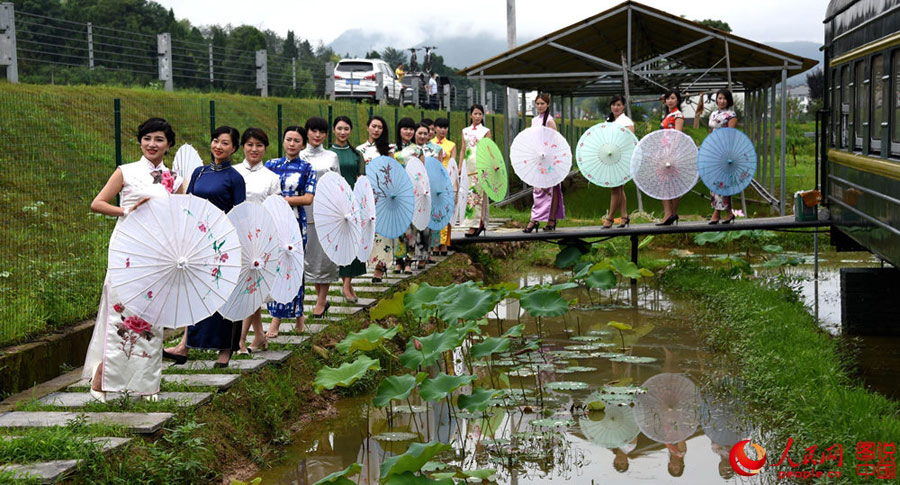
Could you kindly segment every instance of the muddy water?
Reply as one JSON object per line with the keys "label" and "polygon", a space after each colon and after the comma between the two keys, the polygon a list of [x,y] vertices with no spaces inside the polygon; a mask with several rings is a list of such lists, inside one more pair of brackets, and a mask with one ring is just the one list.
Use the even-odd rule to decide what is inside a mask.
{"label": "muddy water", "polygon": [[[298,434],[285,459],[261,475],[264,484],[308,484],[354,463],[363,465],[362,473],[354,478],[355,483],[377,483],[382,459],[405,452],[410,441],[386,441],[372,437],[386,433],[410,433],[422,442],[437,440],[453,444],[455,451],[437,458],[467,470],[490,468],[500,483],[521,484],[578,483],[716,483],[737,482],[728,464],[728,450],[748,432],[739,422],[735,402],[714,392],[715,384],[729,379],[714,363],[683,316],[672,310],[677,307],[659,291],[642,287],[638,310],[626,307],[629,297],[627,289],[589,295],[580,289],[566,290],[565,298],[578,298],[579,305],[601,305],[591,308],[570,311],[565,317],[542,319],[543,338],[541,353],[520,355],[517,362],[495,362],[494,367],[474,367],[478,386],[514,389],[510,398],[489,409],[487,415],[475,416],[448,409],[446,401],[426,407],[418,401],[396,407],[390,425],[386,410],[370,408],[368,396],[340,402],[340,417]],[[513,302],[500,303],[485,330],[493,336],[520,321],[526,324],[525,336],[536,335],[539,327]],[[603,399],[604,411],[586,411],[585,404],[598,401],[594,392],[610,383],[620,386],[646,386],[646,390],[619,400]],[[624,322],[635,328],[624,335],[626,362],[611,362],[609,351],[622,347],[624,338],[607,326],[608,321]],[[497,377],[503,366],[533,359],[506,382]],[[523,286],[554,279],[551,271],[520,276]],[[571,387],[585,387],[579,390],[562,390]]]}

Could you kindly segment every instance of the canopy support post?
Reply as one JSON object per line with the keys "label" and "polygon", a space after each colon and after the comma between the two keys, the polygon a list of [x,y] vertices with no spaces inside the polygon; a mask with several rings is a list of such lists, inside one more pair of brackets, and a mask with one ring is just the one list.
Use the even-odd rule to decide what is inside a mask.
{"label": "canopy support post", "polygon": [[[628,75],[629,71],[626,57],[623,52],[621,56],[622,58],[623,84],[625,99],[625,107],[628,117],[633,120],[631,108],[631,99],[629,89],[629,79]],[[643,213],[644,211],[641,192],[635,183],[636,196],[639,212]],[[629,17],[631,11],[629,6]],[[630,27],[630,21],[629,23],[629,29]]]}
{"label": "canopy support post", "polygon": [[780,141],[780,197],[781,201],[780,208],[780,215],[784,216],[786,212],[786,193],[785,180],[786,176],[785,172],[786,168],[786,142],[787,106],[786,102],[787,96],[787,62],[785,61],[784,66],[781,72],[781,118]]}
{"label": "canopy support post", "polygon": [[[638,254],[639,244],[637,235],[630,235],[631,249],[631,260],[637,267],[638,261]],[[638,305],[638,286],[637,279],[631,277],[630,281],[631,295],[631,300],[632,306],[636,308]]]}
{"label": "canopy support post", "polygon": [[725,38],[724,45],[726,62],[727,82],[727,86],[730,91],[732,88],[732,79],[730,59],[728,38]]}

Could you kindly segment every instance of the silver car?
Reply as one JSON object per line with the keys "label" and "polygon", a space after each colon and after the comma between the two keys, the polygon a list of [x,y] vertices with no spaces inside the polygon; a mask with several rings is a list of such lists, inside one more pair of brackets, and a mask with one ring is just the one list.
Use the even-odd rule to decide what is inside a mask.
{"label": "silver car", "polygon": [[378,88],[376,73],[383,72],[382,96],[385,102],[398,104],[402,101],[404,87],[397,79],[395,73],[385,61],[378,59],[345,59],[338,62],[334,71],[334,83],[335,97],[342,99],[367,99],[375,102]]}

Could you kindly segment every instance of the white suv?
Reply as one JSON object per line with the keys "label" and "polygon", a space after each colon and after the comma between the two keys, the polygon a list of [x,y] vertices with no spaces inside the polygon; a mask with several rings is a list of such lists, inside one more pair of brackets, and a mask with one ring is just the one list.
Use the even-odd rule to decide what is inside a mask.
{"label": "white suv", "polygon": [[385,102],[400,104],[402,98],[404,86],[397,80],[395,73],[385,61],[378,59],[345,59],[338,62],[334,70],[334,86],[336,98],[351,99],[369,99],[375,101],[377,88],[376,73],[383,72],[383,98]]}

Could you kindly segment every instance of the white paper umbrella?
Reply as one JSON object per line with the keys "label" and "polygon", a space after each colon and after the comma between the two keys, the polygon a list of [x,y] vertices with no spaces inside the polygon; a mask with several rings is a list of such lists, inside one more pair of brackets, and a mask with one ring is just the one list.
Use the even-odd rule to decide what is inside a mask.
{"label": "white paper umbrella", "polygon": [[317,236],[324,252],[337,265],[349,265],[358,254],[361,241],[361,231],[358,215],[359,207],[353,204],[353,191],[342,176],[334,172],[328,172],[318,180],[316,190],[316,202],[314,206]]}
{"label": "white paper umbrella", "polygon": [[356,257],[361,261],[367,261],[374,246],[374,242],[376,222],[376,213],[374,192],[370,182],[367,177],[359,177],[355,183],[353,195],[353,202],[358,208],[358,215],[360,223],[360,247]]}
{"label": "white paper umbrella", "polygon": [[[198,167],[202,166],[203,162],[198,152],[189,144],[183,144],[177,151],[173,160],[173,170],[183,179],[183,183],[188,184],[194,170]],[[179,188],[175,186],[175,191]]]}
{"label": "white paper umbrella", "polygon": [[555,130],[542,126],[536,126],[525,129],[516,136],[510,148],[510,160],[513,168],[518,177],[527,184],[540,188],[548,188],[556,185],[563,181],[571,169],[572,157],[570,148],[564,137]]}
{"label": "white paper umbrella", "polygon": [[587,440],[599,446],[610,449],[622,447],[636,438],[640,432],[639,428],[635,420],[632,407],[607,404],[604,410],[603,420],[594,421],[587,417],[582,417],[579,421],[579,427]]}
{"label": "white paper umbrella", "polygon": [[468,201],[470,184],[470,180],[465,168],[465,163],[459,174],[459,183],[457,192],[456,213],[457,221],[456,219],[456,224],[462,224],[466,217],[466,213]]}
{"label": "white paper umbrella", "polygon": [[118,228],[109,248],[109,270],[110,284],[119,294],[123,304],[138,316],[153,324],[170,328],[178,328],[193,324],[211,315],[222,306],[237,284],[241,265],[241,248],[235,228],[224,213],[206,200],[192,195],[173,195],[167,198],[152,199],[129,215]]}
{"label": "white paper umbrella", "polygon": [[622,125],[614,123],[601,123],[590,128],[580,137],[576,150],[576,161],[580,171],[590,182],[603,187],[619,187],[631,179],[630,165],[633,151],[639,141],[632,132]]}
{"label": "white paper umbrella", "polygon": [[281,251],[277,257],[275,270],[276,278],[271,287],[270,294],[275,301],[283,303],[292,301],[297,295],[303,283],[304,263],[304,247],[302,234],[295,213],[286,200],[280,195],[270,195],[264,202],[263,205],[272,218],[275,226]]}
{"label": "white paper umbrella", "polygon": [[676,443],[684,440],[691,436],[699,425],[699,413],[700,399],[695,384],[682,374],[664,373],[653,376],[643,384],[647,391],[635,397],[634,415],[640,429],[648,438],[661,443]]}
{"label": "white paper umbrella", "polygon": [[458,201],[459,179],[459,173],[458,166],[455,160],[452,159],[448,161],[447,170],[451,181],[454,198],[454,209],[450,220],[450,224],[456,224],[458,221]]}
{"label": "white paper umbrella", "polygon": [[697,161],[698,149],[692,138],[685,133],[672,129],[666,129],[653,132],[645,136],[634,149],[631,162],[631,172],[635,182],[641,190],[656,199],[667,200],[682,196],[695,186],[699,178]]}
{"label": "white paper umbrella", "polygon": [[425,166],[419,159],[411,158],[407,162],[406,167],[406,171],[412,181],[414,192],[414,211],[412,221],[413,226],[419,230],[425,230],[428,226],[431,216],[431,202],[430,183]]}
{"label": "white paper umbrella", "polygon": [[282,250],[273,218],[260,203],[244,202],[230,210],[227,216],[234,226],[241,244],[241,270],[237,286],[219,311],[227,320],[242,320],[251,315],[260,308],[270,294],[271,288],[277,277],[278,257]]}

